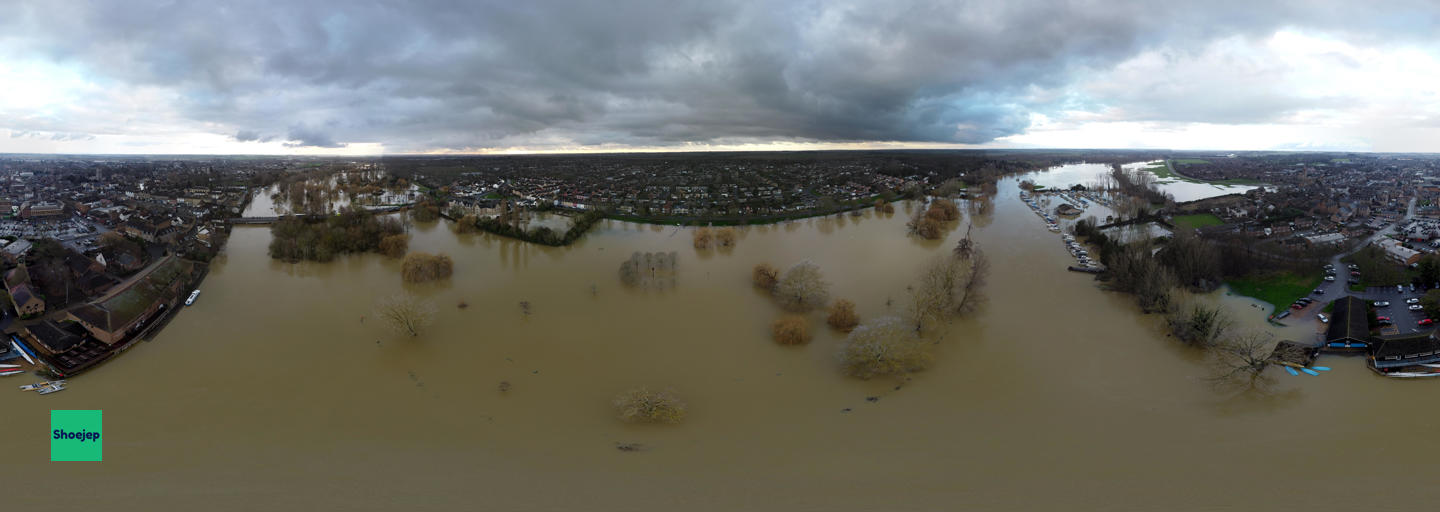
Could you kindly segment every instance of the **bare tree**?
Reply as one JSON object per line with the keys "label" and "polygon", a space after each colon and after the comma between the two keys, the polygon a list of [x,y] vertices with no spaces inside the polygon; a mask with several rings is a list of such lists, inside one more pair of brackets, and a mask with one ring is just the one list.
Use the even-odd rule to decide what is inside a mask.
{"label": "bare tree", "polygon": [[794,311],[806,311],[824,306],[829,300],[829,283],[825,281],[818,266],[812,262],[804,260],[789,268],[774,288],[776,297],[784,308]]}
{"label": "bare tree", "polygon": [[1268,364],[1268,354],[1273,345],[1273,337],[1267,333],[1250,331],[1229,338],[1215,346],[1213,353],[1215,369],[1210,381],[1218,386],[1245,389],[1263,388],[1271,383],[1271,379],[1263,373]]}
{"label": "bare tree", "polygon": [[413,337],[418,336],[421,331],[433,324],[436,309],[433,303],[403,294],[399,294],[383,298],[376,302],[374,308],[374,314],[384,320],[389,327],[397,333]]}
{"label": "bare tree", "polygon": [[1206,304],[1193,299],[1173,310],[1167,319],[1172,332],[1181,341],[1195,346],[1208,347],[1221,344],[1235,323],[1223,306]]}
{"label": "bare tree", "polygon": [[909,328],[906,321],[893,317],[883,317],[857,327],[850,333],[839,355],[845,374],[865,379],[877,376],[900,375],[925,369],[933,361],[932,344],[915,335]]}

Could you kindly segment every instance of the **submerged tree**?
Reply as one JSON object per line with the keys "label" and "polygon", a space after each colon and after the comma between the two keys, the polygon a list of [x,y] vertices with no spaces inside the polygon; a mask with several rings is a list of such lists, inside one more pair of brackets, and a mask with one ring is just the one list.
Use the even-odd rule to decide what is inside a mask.
{"label": "submerged tree", "polygon": [[767,263],[760,263],[755,266],[752,271],[752,280],[755,286],[769,292],[773,292],[779,280],[779,274],[777,269]]}
{"label": "submerged tree", "polygon": [[925,369],[933,359],[932,349],[933,344],[915,335],[904,320],[893,317],[883,317],[858,326],[849,335],[839,355],[845,374],[867,379],[877,376],[900,375]]}
{"label": "submerged tree", "polygon": [[855,304],[849,300],[839,299],[834,302],[831,306],[827,318],[827,323],[836,329],[846,332],[852,331],[859,323],[859,318],[855,311]]}
{"label": "submerged tree", "polygon": [[416,283],[449,278],[453,273],[453,262],[449,256],[444,254],[438,254],[434,255],[422,252],[407,254],[402,264],[402,278],[409,283]]}
{"label": "submerged tree", "polygon": [[713,242],[713,235],[709,227],[701,227],[693,231],[692,235],[694,248],[699,249],[706,249],[710,248]]}
{"label": "submerged tree", "polygon": [[402,258],[408,250],[409,235],[402,233],[383,237],[380,241],[378,249],[384,255],[391,258]]}
{"label": "submerged tree", "polygon": [[772,324],[772,337],[777,344],[792,345],[808,343],[811,339],[807,319],[803,316],[791,314],[783,317]]}
{"label": "submerged tree", "polygon": [[433,322],[436,309],[433,303],[404,294],[399,294],[383,298],[377,301],[374,307],[374,315],[385,321],[388,327],[399,334],[415,337],[424,329],[430,326]]}
{"label": "submerged tree", "polygon": [[1202,347],[1208,347],[1220,344],[1235,322],[1221,305],[1213,305],[1191,300],[1186,304],[1176,308],[1170,314],[1167,320],[1173,334],[1184,343]]}
{"label": "submerged tree", "polygon": [[1244,389],[1254,389],[1268,385],[1270,380],[1263,372],[1268,364],[1268,354],[1274,342],[1270,334],[1251,331],[1230,337],[1214,346],[1214,357],[1215,371],[1210,380],[1217,386]]}
{"label": "submerged tree", "polygon": [[618,411],[620,419],[627,422],[666,423],[678,423],[683,420],[687,409],[686,404],[671,390],[653,391],[642,387],[627,391],[617,396],[613,402]]}
{"label": "submerged tree", "polygon": [[736,244],[737,234],[735,228],[727,227],[716,230],[714,234],[714,238],[715,242],[718,247],[732,247]]}
{"label": "submerged tree", "polygon": [[798,263],[791,267],[778,282],[774,291],[776,297],[784,308],[794,311],[807,311],[821,307],[829,301],[829,283],[825,281],[818,266],[812,262],[806,260]]}

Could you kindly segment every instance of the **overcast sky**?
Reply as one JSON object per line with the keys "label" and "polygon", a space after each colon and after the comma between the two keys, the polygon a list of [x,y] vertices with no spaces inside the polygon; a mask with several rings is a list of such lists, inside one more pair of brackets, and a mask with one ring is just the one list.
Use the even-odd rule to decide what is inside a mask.
{"label": "overcast sky", "polygon": [[1432,1],[918,1],[498,1],[301,1],[209,2],[6,0],[0,13],[0,152],[111,153],[255,153],[334,154],[910,147],[1053,147],[1440,151],[1440,7]]}

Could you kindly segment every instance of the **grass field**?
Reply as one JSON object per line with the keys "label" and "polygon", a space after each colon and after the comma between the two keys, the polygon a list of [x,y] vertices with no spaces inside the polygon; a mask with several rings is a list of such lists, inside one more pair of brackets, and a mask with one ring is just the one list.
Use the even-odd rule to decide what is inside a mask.
{"label": "grass field", "polygon": [[1209,160],[1197,159],[1175,159],[1170,161],[1174,164],[1184,164],[1189,165],[1206,164],[1210,164]]}
{"label": "grass field", "polygon": [[1182,229],[1193,229],[1202,227],[1219,225],[1224,224],[1222,220],[1213,214],[1205,213],[1201,214],[1174,216],[1173,220],[1176,227]]}
{"label": "grass field", "polygon": [[1265,276],[1258,276],[1227,281],[1232,292],[1236,294],[1255,298],[1276,306],[1274,312],[1279,312],[1299,298],[1308,296],[1322,282],[1322,276],[1318,274],[1305,276],[1288,273],[1278,273]]}

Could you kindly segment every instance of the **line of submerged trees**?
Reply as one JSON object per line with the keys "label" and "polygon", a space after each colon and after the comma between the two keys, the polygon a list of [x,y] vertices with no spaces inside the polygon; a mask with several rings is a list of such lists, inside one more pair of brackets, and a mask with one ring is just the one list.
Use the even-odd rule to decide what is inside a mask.
{"label": "line of submerged trees", "polygon": [[[1261,371],[1266,367],[1267,351],[1273,341],[1265,333],[1237,330],[1233,319],[1223,306],[1194,298],[1194,294],[1212,291],[1221,285],[1227,276],[1238,277],[1254,273],[1292,270],[1290,266],[1277,265],[1256,267],[1250,255],[1254,250],[1254,243],[1232,238],[1214,240],[1201,237],[1190,230],[1177,230],[1172,236],[1162,239],[1142,238],[1126,243],[1116,239],[1099,230],[1094,216],[1075,223],[1074,233],[1099,249],[1100,260],[1108,269],[1098,277],[1107,281],[1109,289],[1132,294],[1143,312],[1165,315],[1171,335],[1183,343],[1207,351],[1217,368],[1213,378],[1217,384],[1239,384],[1254,387],[1268,382]],[[1235,259],[1252,260],[1242,265],[1226,264]],[[1310,265],[1313,260],[1302,259],[1300,265]]]}

